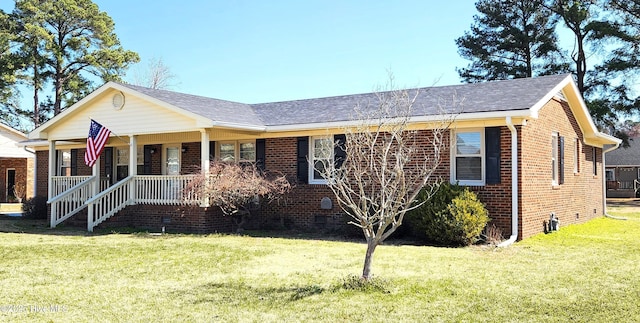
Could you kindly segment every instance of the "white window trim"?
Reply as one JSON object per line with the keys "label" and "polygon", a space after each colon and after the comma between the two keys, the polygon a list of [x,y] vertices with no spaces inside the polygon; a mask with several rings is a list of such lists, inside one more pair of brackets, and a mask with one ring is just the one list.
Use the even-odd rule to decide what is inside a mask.
{"label": "white window trim", "polygon": [[[62,169],[64,165],[64,152],[68,152],[70,157],[69,161],[69,165],[64,168],[72,169],[71,168],[71,163],[72,165],[71,156],[71,149],[59,149],[61,150],[57,150],[58,155],[57,158],[57,176],[68,176],[66,175],[67,174],[62,174]],[[70,172],[69,176],[71,176],[71,172],[70,170],[69,174]]]}
{"label": "white window trim", "polygon": [[[321,179],[315,179],[314,176],[315,171],[314,164],[314,146],[315,148],[314,141],[316,140],[328,139],[333,142],[333,136],[312,136],[309,141],[308,158],[308,164],[309,168],[308,175],[308,184],[327,184],[328,180],[323,178]],[[334,155],[334,151],[332,148],[329,153],[331,153],[330,160],[334,161],[335,156]]]}
{"label": "white window trim", "polygon": [[[237,141],[236,146],[237,147],[236,151],[237,151],[236,155],[237,155],[236,159],[240,162],[250,162],[254,163],[256,160],[257,149],[255,140],[239,140],[241,141]],[[244,159],[240,159],[241,148],[241,144],[249,143],[253,144],[254,150],[254,159],[252,160]]]}
{"label": "white window trim", "polygon": [[[451,131],[451,135],[450,164],[450,178],[452,184],[458,184],[464,186],[486,186],[486,164],[485,129],[483,128],[469,128],[467,129],[456,129],[455,131]],[[458,180],[456,175],[456,157],[458,157],[456,150],[456,142],[457,134],[462,133],[468,133],[471,132],[478,132],[480,135],[480,146],[481,154],[480,152],[481,164],[481,180]],[[472,155],[460,155],[463,156],[472,156]],[[475,158],[478,155],[473,155]]]}
{"label": "white window trim", "polygon": [[179,173],[181,172],[182,168],[182,146],[181,142],[176,144],[166,144],[162,146],[162,168],[161,170],[163,175],[167,175],[167,149],[170,148],[174,148],[178,150],[178,165]]}
{"label": "white window trim", "polygon": [[552,132],[551,143],[551,158],[552,168],[551,170],[552,180],[551,184],[554,186],[559,186],[559,160],[558,162],[559,154],[559,147],[558,149],[559,141],[559,134],[556,132]]}
{"label": "white window trim", "polygon": [[[605,171],[605,177],[606,181],[615,181],[616,179],[615,172],[615,168],[606,168]],[[608,180],[607,176],[608,172],[609,173],[612,175],[610,180],[609,178]],[[640,169],[638,169],[638,172],[640,176]]]}
{"label": "white window trim", "polygon": [[227,140],[223,141],[217,141],[215,145],[215,153],[216,159],[221,160],[221,145],[226,144],[234,144],[234,162],[255,162],[255,156],[257,153],[257,151],[254,151],[254,160],[240,160],[240,145],[246,143],[251,143],[254,145],[254,149],[258,150],[257,149],[255,140]]}

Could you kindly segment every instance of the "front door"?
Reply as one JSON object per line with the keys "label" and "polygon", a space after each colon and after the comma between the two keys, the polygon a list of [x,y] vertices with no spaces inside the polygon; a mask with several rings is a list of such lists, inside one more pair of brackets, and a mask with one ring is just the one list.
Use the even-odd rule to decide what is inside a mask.
{"label": "front door", "polygon": [[165,175],[180,175],[180,164],[181,146],[166,146],[165,149]]}
{"label": "front door", "polygon": [[8,169],[7,172],[6,177],[7,181],[6,179],[7,188],[6,186],[7,197],[4,198],[8,201],[10,197],[13,198],[17,198],[15,190],[16,178],[16,170],[14,169]]}

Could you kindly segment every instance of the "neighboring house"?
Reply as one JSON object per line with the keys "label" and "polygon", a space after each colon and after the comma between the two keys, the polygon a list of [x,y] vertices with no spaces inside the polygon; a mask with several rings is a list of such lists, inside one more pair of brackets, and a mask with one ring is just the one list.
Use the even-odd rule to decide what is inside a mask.
{"label": "neighboring house", "polygon": [[606,153],[605,165],[607,192],[607,197],[618,198],[631,198],[636,197],[640,188],[640,136],[630,138],[629,147],[625,148],[620,148]]}
{"label": "neighboring house", "polygon": [[35,167],[34,157],[34,153],[25,150],[24,147],[18,146],[18,142],[22,142],[28,139],[26,135],[10,127],[0,123],[0,203],[17,202],[21,199],[33,197],[34,189],[34,171]]}
{"label": "neighboring house", "polygon": [[[92,231],[95,226],[129,226],[159,230],[165,226],[167,230],[201,232],[230,230],[232,223],[215,208],[200,207],[198,197],[185,197],[181,193],[195,169],[207,169],[211,158],[254,161],[264,169],[282,172],[297,184],[285,203],[268,205],[261,210],[261,225],[280,223],[306,229],[345,225],[346,221],[331,192],[311,169],[316,143],[344,132],[344,128],[359,124],[351,118],[354,107],[375,107],[377,97],[372,93],[262,104],[246,104],[109,82],[29,134],[31,145],[37,152],[37,194],[48,196],[51,209],[51,225],[55,226],[73,215],[88,219],[87,228]],[[433,120],[441,118],[439,107],[457,115],[446,139],[450,142],[463,138],[476,148],[472,153],[460,154],[458,149],[446,149],[438,175],[451,181],[470,186],[487,206],[493,223],[502,229],[506,238],[522,239],[543,231],[552,212],[559,218],[562,225],[583,222],[605,213],[603,152],[618,146],[618,139],[597,131],[571,75],[552,76],[408,90],[412,93],[418,91],[410,126],[428,136]],[[84,165],[83,158],[90,118],[114,131],[99,161],[92,169]],[[320,203],[327,196],[332,202],[328,209],[326,202]]]}

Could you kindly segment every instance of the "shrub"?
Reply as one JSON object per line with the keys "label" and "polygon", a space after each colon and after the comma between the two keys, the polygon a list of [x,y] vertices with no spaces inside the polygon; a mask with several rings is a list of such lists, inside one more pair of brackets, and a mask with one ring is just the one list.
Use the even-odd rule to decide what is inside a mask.
{"label": "shrub", "polygon": [[447,213],[449,222],[449,235],[444,239],[454,244],[458,243],[464,245],[469,245],[476,242],[489,220],[488,213],[483,203],[478,200],[477,195],[466,188],[460,195],[453,199],[447,208]]}
{"label": "shrub", "polygon": [[23,210],[24,214],[22,215],[26,218],[35,219],[47,219],[47,198],[43,196],[36,196],[26,200],[23,204]]}
{"label": "shrub", "polygon": [[447,182],[443,182],[429,199],[427,190],[423,189],[416,198],[415,203],[420,203],[428,199],[423,205],[411,211],[406,214],[406,223],[410,230],[414,236],[423,240],[433,240],[432,238],[439,230],[436,224],[442,221],[435,221],[439,213],[446,209],[453,199],[461,193],[464,188],[456,184],[451,184]]}
{"label": "shrub", "polygon": [[[478,199],[475,193],[465,188],[455,184],[443,183],[428,201],[420,207],[413,210],[407,214],[407,222],[416,236],[425,240],[445,245],[469,245],[477,241],[482,231],[489,220],[488,213],[485,207]],[[416,203],[422,202],[428,197],[427,192],[423,190],[417,198]]]}

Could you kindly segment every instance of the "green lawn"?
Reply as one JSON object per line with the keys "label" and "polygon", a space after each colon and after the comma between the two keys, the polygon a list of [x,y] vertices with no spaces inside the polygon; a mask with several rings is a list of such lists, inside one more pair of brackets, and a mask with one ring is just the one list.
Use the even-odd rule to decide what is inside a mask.
{"label": "green lawn", "polygon": [[56,231],[44,230],[32,223],[10,224],[13,229],[22,229],[32,233],[0,233],[0,321],[102,322],[205,321],[257,322],[282,321],[365,321],[369,322],[430,321],[554,322],[559,321],[597,322],[640,321],[640,210],[619,209],[610,213],[629,217],[627,221],[600,218],[583,225],[563,227],[558,233],[536,236],[502,250],[487,247],[445,248],[404,245],[383,245],[377,249],[373,265],[374,276],[378,279],[372,289],[346,288],[350,276],[359,274],[366,246],[362,243],[296,238],[278,238],[220,235],[184,235],[112,234],[92,235],[66,230]]}

